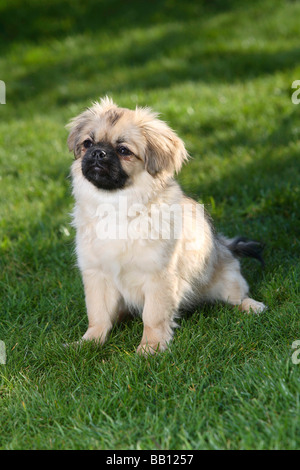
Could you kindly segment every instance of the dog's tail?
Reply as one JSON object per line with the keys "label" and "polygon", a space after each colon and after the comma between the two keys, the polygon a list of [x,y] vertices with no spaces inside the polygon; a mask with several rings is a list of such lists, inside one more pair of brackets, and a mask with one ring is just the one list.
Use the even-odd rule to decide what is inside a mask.
{"label": "dog's tail", "polygon": [[246,237],[237,237],[227,241],[226,246],[231,251],[234,256],[241,257],[251,257],[259,260],[263,268],[265,265],[262,255],[265,246],[263,243],[245,238]]}

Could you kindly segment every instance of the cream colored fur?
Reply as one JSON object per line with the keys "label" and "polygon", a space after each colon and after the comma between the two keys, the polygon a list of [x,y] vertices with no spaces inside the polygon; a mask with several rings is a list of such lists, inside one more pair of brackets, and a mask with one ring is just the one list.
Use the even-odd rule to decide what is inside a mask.
{"label": "cream colored fur", "polygon": [[[194,307],[203,301],[221,301],[236,305],[247,312],[261,312],[265,306],[248,297],[248,284],[241,274],[239,262],[226,247],[226,239],[215,237],[208,218],[203,216],[197,226],[193,225],[192,215],[201,210],[201,206],[184,195],[180,187],[173,178],[174,172],[178,172],[188,156],[183,143],[172,130],[149,109],[139,108],[133,111],[118,107],[107,97],[71,121],[68,143],[76,158],[72,166],[73,193],[75,198],[73,221],[76,231],[76,253],[84,284],[89,326],[82,339],[104,342],[114,323],[124,311],[140,312],[143,320],[144,332],[138,351],[142,353],[151,353],[164,350],[172,338],[175,319],[180,310]],[[136,220],[147,223],[152,205],[190,205],[192,212],[183,217],[182,236],[178,239],[150,239],[131,237],[124,239],[99,239],[99,208],[106,204],[114,207],[117,213],[120,209],[120,201],[124,197],[129,208],[138,203],[146,209],[138,214],[127,215],[124,224]],[[81,143],[93,132],[96,141],[106,141],[114,145],[121,137],[133,153],[133,157],[121,163],[129,177],[128,183],[123,189],[112,191],[100,190],[84,178],[81,169],[81,161],[85,151]]]}

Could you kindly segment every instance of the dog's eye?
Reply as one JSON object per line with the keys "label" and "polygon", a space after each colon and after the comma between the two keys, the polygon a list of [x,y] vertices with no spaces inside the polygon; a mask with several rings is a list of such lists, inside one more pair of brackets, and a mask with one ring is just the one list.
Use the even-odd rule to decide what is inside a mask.
{"label": "dog's eye", "polygon": [[86,148],[86,149],[91,147],[93,144],[94,143],[90,140],[88,139],[84,141],[83,144],[84,148]]}
{"label": "dog's eye", "polygon": [[123,146],[120,146],[117,148],[117,152],[122,156],[128,156],[132,154],[132,153],[128,148]]}

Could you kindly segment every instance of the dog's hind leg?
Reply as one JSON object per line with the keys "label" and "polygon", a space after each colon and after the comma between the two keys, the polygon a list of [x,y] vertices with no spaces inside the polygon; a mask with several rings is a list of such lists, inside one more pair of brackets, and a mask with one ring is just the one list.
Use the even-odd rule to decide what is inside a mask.
{"label": "dog's hind leg", "polygon": [[221,301],[238,306],[241,311],[248,312],[260,313],[266,309],[266,306],[262,303],[255,300],[249,297],[249,287],[240,270],[239,261],[233,258],[229,262],[229,260],[220,267],[215,275],[212,283],[209,288],[208,295],[210,300]]}
{"label": "dog's hind leg", "polygon": [[249,297],[245,297],[239,305],[239,310],[243,311],[244,312],[251,313],[251,311],[255,313],[261,313],[268,308],[261,302],[256,301],[253,299]]}
{"label": "dog's hind leg", "polygon": [[[225,262],[221,271],[221,277],[223,277],[223,291],[222,293],[224,300],[234,305],[238,305],[241,311],[248,312],[261,313],[267,308],[264,304],[249,297],[248,292],[248,285],[241,273],[240,269],[240,265],[237,259],[229,261],[227,257],[227,262]],[[264,261],[262,257],[262,252],[265,246],[259,242],[258,242],[241,237],[237,237],[231,240],[223,238],[219,240],[227,247],[234,257],[251,257],[260,261],[263,267],[264,265]]]}

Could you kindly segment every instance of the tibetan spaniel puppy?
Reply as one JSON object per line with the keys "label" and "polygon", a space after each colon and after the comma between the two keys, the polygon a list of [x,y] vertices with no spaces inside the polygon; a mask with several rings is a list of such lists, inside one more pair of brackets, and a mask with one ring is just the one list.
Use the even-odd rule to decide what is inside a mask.
{"label": "tibetan spaniel puppy", "polygon": [[188,158],[184,143],[169,126],[148,108],[125,109],[119,107],[106,97],[95,103],[71,121],[69,125],[68,148],[76,155],[71,170],[75,204],[73,215],[73,222],[76,229],[76,254],[83,281],[88,319],[88,328],[82,340],[95,340],[103,345],[114,323],[126,313],[140,314],[143,321],[143,335],[137,351],[143,354],[147,354],[165,350],[173,335],[176,317],[183,311],[194,309],[201,303],[215,301],[226,302],[246,312],[262,312],[265,308],[264,304],[249,297],[247,283],[240,271],[239,256],[251,256],[261,260],[262,244],[240,237],[229,239],[215,233],[211,221],[205,212],[203,206],[185,195],[174,178]]}

